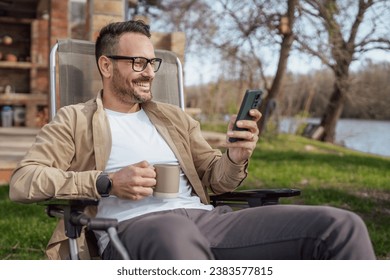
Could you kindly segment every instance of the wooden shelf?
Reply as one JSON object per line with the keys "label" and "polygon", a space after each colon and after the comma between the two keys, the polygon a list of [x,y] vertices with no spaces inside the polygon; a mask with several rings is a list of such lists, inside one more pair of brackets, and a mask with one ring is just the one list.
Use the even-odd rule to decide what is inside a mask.
{"label": "wooden shelf", "polygon": [[0,105],[26,105],[29,103],[34,103],[38,105],[47,105],[48,101],[48,96],[45,94],[39,94],[19,93],[13,93],[9,94],[1,94],[0,97]]}
{"label": "wooden shelf", "polygon": [[28,69],[32,68],[32,63],[30,62],[16,62],[0,61],[0,68],[4,68],[21,69]]}
{"label": "wooden shelf", "polygon": [[1,68],[16,69],[30,69],[34,67],[38,69],[44,69],[48,68],[48,66],[43,64],[36,64],[29,62],[16,62],[0,61],[0,70]]}
{"label": "wooden shelf", "polygon": [[[0,51],[2,54],[2,60],[0,60],[0,87],[4,89],[9,86],[18,93],[4,94],[0,92],[0,107],[7,105],[14,107],[21,106],[25,107],[26,115],[24,125],[31,128],[41,126],[41,113],[46,112],[49,104],[48,86],[49,84],[47,72],[49,67],[48,62],[48,40],[46,33],[48,30],[48,21],[37,19],[24,19],[5,17],[0,17],[0,23],[1,27],[0,34],[0,39],[4,36],[11,36],[13,40],[11,45],[0,44]],[[14,54],[18,59],[18,61],[10,61],[6,60],[7,54]]]}
{"label": "wooden shelf", "polygon": [[25,123],[27,127],[37,127],[36,121],[38,110],[38,106],[48,106],[48,94],[39,94],[17,93],[13,93],[11,94],[0,94],[0,106],[8,105],[13,106],[25,106],[26,110]]}
{"label": "wooden shelf", "polygon": [[4,23],[23,24],[31,24],[33,20],[33,19],[24,18],[20,18],[4,17],[0,17],[0,22]]}

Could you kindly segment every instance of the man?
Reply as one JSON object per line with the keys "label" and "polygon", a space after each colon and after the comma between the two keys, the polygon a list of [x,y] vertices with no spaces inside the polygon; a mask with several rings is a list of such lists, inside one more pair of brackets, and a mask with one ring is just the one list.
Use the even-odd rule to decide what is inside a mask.
{"label": "man", "polygon": [[[252,121],[240,121],[237,125],[247,131],[232,131],[234,118],[230,121],[227,136],[242,139],[234,143],[226,142],[226,153],[212,149],[201,135],[199,123],[189,117],[177,107],[152,101],[151,85],[161,61],[155,56],[148,26],[139,20],[110,24],[102,29],[96,43],[96,59],[103,83],[103,88],[96,98],[85,103],[62,108],[52,122],[42,128],[35,143],[13,173],[10,188],[10,198],[16,201],[29,202],[56,197],[91,197],[100,199],[96,215],[100,217],[117,218],[119,222],[118,234],[132,259],[375,259],[374,253],[365,225],[357,215],[343,210],[327,207],[289,206],[271,206],[235,211],[226,206],[213,208],[209,205],[208,190],[218,193],[235,190],[246,177],[248,162],[258,139],[257,121],[262,117],[258,110],[251,110]],[[169,163],[179,163],[181,167],[180,192],[178,198],[162,199],[152,196],[156,180],[153,164],[162,162]],[[105,233],[96,232],[101,258],[106,259],[116,259],[120,257]],[[65,239],[63,233],[55,233],[52,238],[53,244]],[[61,245],[53,245],[56,250],[61,251]]]}

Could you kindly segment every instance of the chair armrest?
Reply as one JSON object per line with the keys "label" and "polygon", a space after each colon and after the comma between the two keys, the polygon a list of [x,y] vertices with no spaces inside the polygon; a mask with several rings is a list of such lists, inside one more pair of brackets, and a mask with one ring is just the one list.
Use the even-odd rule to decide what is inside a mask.
{"label": "chair armrest", "polygon": [[111,227],[117,228],[118,223],[117,219],[97,218],[88,217],[84,212],[85,207],[98,204],[98,200],[89,198],[84,198],[80,199],[52,199],[38,203],[41,205],[46,206],[46,212],[49,217],[56,217],[64,219],[66,231],[66,235],[70,238],[79,238],[81,230],[83,226],[86,226],[88,230],[106,230]]}
{"label": "chair armrest", "polygon": [[76,199],[64,198],[65,199],[59,198],[61,199],[57,198],[56,199],[52,199],[43,201],[38,203],[38,205],[41,205],[46,207],[46,212],[49,217],[56,217],[63,218],[65,209],[69,209],[73,210],[71,212],[79,211],[82,212],[84,211],[85,207],[98,204],[99,200],[95,199],[87,198]]}
{"label": "chair armrest", "polygon": [[[47,216],[63,218],[65,227],[65,234],[69,239],[70,259],[79,259],[78,250],[76,239],[80,236],[83,227],[86,227],[88,233],[92,230],[103,230],[107,232],[111,241],[113,242],[113,246],[118,250],[123,259],[129,259],[128,253],[119,239],[117,233],[118,219],[102,218],[94,218],[87,216],[84,212],[85,207],[98,204],[99,200],[88,198],[76,198],[78,199],[70,198],[52,199],[37,203],[46,207]],[[97,247],[95,243],[93,247]]]}
{"label": "chair armrest", "polygon": [[216,206],[221,205],[229,205],[235,207],[243,208],[250,207],[256,207],[261,206],[278,204],[281,197],[289,197],[296,196],[300,195],[301,191],[297,189],[257,189],[253,190],[249,190],[230,192],[218,195],[211,195],[210,197],[212,205]]}

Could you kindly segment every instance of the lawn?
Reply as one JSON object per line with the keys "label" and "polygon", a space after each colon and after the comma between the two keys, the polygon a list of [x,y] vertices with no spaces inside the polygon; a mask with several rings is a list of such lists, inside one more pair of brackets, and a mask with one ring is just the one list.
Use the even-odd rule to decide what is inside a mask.
{"label": "lawn", "polygon": [[[330,205],[354,211],[363,218],[367,225],[371,236],[376,254],[381,259],[390,259],[390,158],[380,157],[353,151],[337,146],[310,140],[302,137],[282,134],[270,139],[264,138],[260,140],[249,165],[249,175],[240,189],[267,188],[298,188],[303,193],[298,197],[283,199],[281,203],[287,203],[313,205]],[[56,219],[47,217],[43,206],[33,205],[24,205],[11,202],[8,198],[8,186],[1,186],[0,191],[0,259],[44,259],[44,249],[56,224]]]}
{"label": "lawn", "polygon": [[19,204],[10,201],[8,197],[8,186],[0,186],[0,259],[23,260],[29,260],[44,259],[45,257],[44,253],[46,245],[56,224],[56,219],[47,217],[44,207],[33,204]]}
{"label": "lawn", "polygon": [[249,176],[241,188],[274,188],[283,187],[300,189],[302,193],[299,197],[284,199],[282,203],[288,203],[312,205],[330,205],[354,211],[363,218],[368,227],[377,257],[383,259],[390,259],[390,158],[375,156],[346,149],[342,147],[310,140],[302,137],[290,135],[280,135],[275,139],[268,141],[260,141],[250,163],[249,170]]}

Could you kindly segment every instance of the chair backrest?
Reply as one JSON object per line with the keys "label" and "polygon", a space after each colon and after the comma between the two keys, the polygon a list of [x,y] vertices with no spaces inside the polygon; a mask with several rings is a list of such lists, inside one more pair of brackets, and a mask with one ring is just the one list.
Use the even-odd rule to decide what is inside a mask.
{"label": "chair backrest", "polygon": [[[50,55],[50,97],[51,101],[50,105],[51,109],[50,117],[53,118],[58,108],[64,106],[84,102],[95,96],[102,87],[101,77],[97,68],[95,56],[95,45],[93,42],[73,39],[66,39],[64,40],[59,40],[52,48]],[[184,110],[183,76],[181,62],[174,53],[170,51],[155,49],[156,56],[163,59],[162,64],[154,79],[152,88],[153,96],[153,100],[159,101],[176,105]]]}

